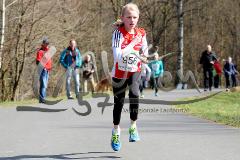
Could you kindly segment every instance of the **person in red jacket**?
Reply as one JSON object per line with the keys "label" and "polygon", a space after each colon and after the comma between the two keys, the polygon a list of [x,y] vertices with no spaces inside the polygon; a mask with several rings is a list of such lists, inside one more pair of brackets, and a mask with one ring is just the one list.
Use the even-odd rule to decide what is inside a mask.
{"label": "person in red jacket", "polygon": [[214,88],[219,88],[220,83],[221,81],[220,82],[221,79],[222,69],[221,65],[219,61],[219,59],[218,59],[214,62],[213,66],[215,71],[214,72]]}
{"label": "person in red jacket", "polygon": [[48,54],[49,46],[48,48],[49,42],[47,38],[44,38],[41,45],[41,48],[38,50],[36,60],[36,64],[41,66],[39,72],[40,70],[39,75],[40,88],[39,91],[39,103],[45,103],[46,96],[46,92],[49,76],[49,71],[51,70],[52,66],[52,62],[49,52]]}

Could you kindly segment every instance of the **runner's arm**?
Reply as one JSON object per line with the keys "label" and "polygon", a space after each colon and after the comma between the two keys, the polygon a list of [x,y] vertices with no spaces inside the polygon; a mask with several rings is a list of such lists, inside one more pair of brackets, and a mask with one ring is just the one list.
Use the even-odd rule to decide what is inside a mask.
{"label": "runner's arm", "polygon": [[114,59],[114,62],[116,62],[121,58],[122,52],[121,47],[123,35],[122,34],[117,28],[113,33],[112,38],[112,47]]}
{"label": "runner's arm", "polygon": [[145,65],[146,71],[147,71],[147,75],[146,76],[149,81],[151,75],[151,71],[150,67],[146,64],[142,64]]}
{"label": "runner's arm", "polygon": [[146,37],[146,33],[143,37],[143,44],[142,49],[144,56],[148,57],[149,56],[148,51],[148,45]]}

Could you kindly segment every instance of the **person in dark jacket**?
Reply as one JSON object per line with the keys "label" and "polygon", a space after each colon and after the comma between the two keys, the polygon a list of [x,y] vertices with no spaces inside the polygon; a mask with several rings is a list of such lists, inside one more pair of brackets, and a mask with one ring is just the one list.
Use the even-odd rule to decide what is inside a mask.
{"label": "person in dark jacket", "polygon": [[238,74],[238,70],[237,72],[235,65],[232,63],[232,59],[233,58],[229,57],[225,64],[223,69],[226,80],[226,91],[229,91],[230,83],[230,78],[232,82],[231,88],[232,87],[236,87],[236,75]]}
{"label": "person in dark jacket", "polygon": [[212,48],[211,45],[207,45],[207,50],[203,51],[200,59],[200,64],[202,64],[204,77],[204,91],[207,91],[208,88],[211,92],[213,81],[213,65],[214,63],[217,59],[215,53],[212,52]]}

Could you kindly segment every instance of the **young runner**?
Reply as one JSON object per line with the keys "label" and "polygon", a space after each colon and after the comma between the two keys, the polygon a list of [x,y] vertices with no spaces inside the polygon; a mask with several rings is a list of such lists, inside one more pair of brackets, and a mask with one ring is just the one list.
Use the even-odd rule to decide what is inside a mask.
{"label": "young runner", "polygon": [[163,72],[164,72],[162,59],[160,59],[158,53],[155,53],[154,56],[154,61],[152,61],[149,65],[150,69],[151,67],[153,81],[155,90],[154,95],[157,96],[158,96],[158,85],[159,77],[162,77],[163,76]]}
{"label": "young runner", "polygon": [[129,142],[135,142],[140,139],[137,130],[136,121],[138,117],[139,97],[139,83],[141,70],[141,66],[142,62],[139,58],[139,51],[142,49],[146,58],[148,56],[147,47],[146,34],[144,29],[136,27],[138,22],[139,16],[139,10],[136,4],[128,3],[123,7],[121,17],[121,21],[117,21],[115,24],[115,30],[112,36],[112,45],[114,60],[114,65],[112,71],[112,78],[114,99],[113,120],[114,127],[112,131],[111,146],[114,151],[119,151],[121,147],[120,134],[120,127],[119,127],[121,116],[121,112],[124,104],[125,92],[128,85],[129,87],[130,109],[130,114],[131,124],[129,130]]}

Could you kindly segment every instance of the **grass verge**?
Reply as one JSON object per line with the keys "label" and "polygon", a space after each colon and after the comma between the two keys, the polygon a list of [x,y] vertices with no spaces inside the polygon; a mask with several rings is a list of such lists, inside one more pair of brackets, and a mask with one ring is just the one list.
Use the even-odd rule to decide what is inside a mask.
{"label": "grass verge", "polygon": [[189,111],[188,113],[195,116],[213,121],[219,123],[228,125],[236,127],[240,127],[240,92],[223,92],[213,97],[206,100],[190,104],[176,106],[176,108],[185,109]]}

